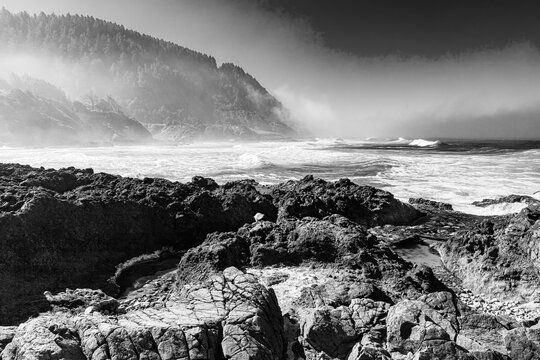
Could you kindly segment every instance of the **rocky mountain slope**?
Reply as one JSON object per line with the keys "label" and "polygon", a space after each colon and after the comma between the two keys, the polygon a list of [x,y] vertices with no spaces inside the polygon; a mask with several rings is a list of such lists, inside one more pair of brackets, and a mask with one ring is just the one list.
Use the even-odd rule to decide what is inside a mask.
{"label": "rocky mountain slope", "polygon": [[61,90],[46,82],[28,77],[19,77],[11,75],[8,82],[0,79],[0,144],[34,146],[127,143],[143,143],[152,141],[152,136],[140,123],[130,118],[124,114],[115,100],[110,97],[105,99],[91,98],[85,103],[79,101],[71,102]]}
{"label": "rocky mountain slope", "polygon": [[[1,312],[0,343],[2,359],[344,359],[350,360],[369,359],[536,359],[540,357],[539,306],[535,302],[537,278],[534,245],[540,223],[538,205],[532,204],[517,215],[485,218],[454,212],[449,205],[416,198],[409,205],[397,200],[388,192],[342,180],[332,183],[310,177],[269,187],[246,180],[219,185],[210,179],[197,177],[185,185],[160,179],[133,179],[76,169],[49,170],[6,164],[0,166],[1,187],[0,220]],[[119,294],[116,281],[122,273],[150,259],[161,261],[171,254],[158,252],[126,262],[130,258],[165,246],[184,251],[176,268],[157,273],[134,290]],[[428,267],[410,253],[429,246],[439,249],[444,262]],[[516,267],[503,265],[514,261],[521,267],[520,276],[516,276]]]}
{"label": "rocky mountain slope", "polygon": [[72,15],[61,16],[40,14],[32,16],[25,13],[13,14],[4,9],[0,13],[0,51],[7,57],[21,55],[46,68],[53,66],[54,76],[55,85],[62,87],[78,96],[91,93],[100,97],[113,96],[126,111],[127,115],[146,125],[158,139],[175,140],[203,138],[237,138],[250,139],[262,136],[281,136],[290,134],[292,130],[286,123],[288,119],[287,112],[279,102],[255,79],[238,66],[227,63],[217,66],[215,59],[210,56],[124,28],[123,26],[86,16]]}

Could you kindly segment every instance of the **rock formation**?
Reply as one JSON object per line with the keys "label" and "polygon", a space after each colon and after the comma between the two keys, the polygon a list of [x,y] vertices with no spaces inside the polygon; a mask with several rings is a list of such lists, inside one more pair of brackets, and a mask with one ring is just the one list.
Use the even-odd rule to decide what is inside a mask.
{"label": "rock formation", "polygon": [[44,291],[60,291],[68,287],[99,287],[115,295],[115,289],[106,280],[114,274],[116,265],[132,257],[168,246],[185,249],[198,244],[208,232],[233,230],[251,221],[256,213],[264,213],[270,219],[276,219],[277,212],[269,196],[258,193],[253,182],[244,181],[218,186],[213,180],[196,177],[191,183],[181,184],[159,179],[132,179],[100,173],[96,174],[90,169],[82,170],[71,168],[58,171],[15,165],[0,165],[0,261],[2,268],[0,279],[4,285],[0,291],[0,323],[6,324],[48,307],[42,296]]}
{"label": "rock formation", "polygon": [[540,249],[538,245],[540,238],[540,204],[532,204],[514,216],[508,216],[494,217],[477,222],[475,226],[469,229],[459,232],[447,242],[441,246],[440,251],[446,265],[462,279],[467,286],[481,293],[492,294],[505,300],[534,301],[540,301],[540,295],[538,285],[540,278],[539,274],[540,268]]}
{"label": "rock formation", "polygon": [[97,312],[71,315],[64,312],[58,312],[53,315],[44,315],[29,321],[18,328],[12,340],[2,352],[2,360],[39,358],[58,359],[212,359],[267,359],[278,360],[283,358],[285,344],[281,316],[275,295],[258,283],[253,276],[245,274],[234,268],[228,268],[221,275],[210,278],[206,282],[186,285],[162,309],[147,309],[110,317]]}
{"label": "rock formation", "polygon": [[[423,199],[404,204],[386,192],[344,180],[332,183],[310,177],[266,188],[247,180],[218,185],[211,179],[196,177],[186,185],[159,179],[130,179],[78,169],[47,170],[9,164],[0,166],[0,225],[2,284],[21,284],[2,288],[2,323],[19,325],[0,327],[1,359],[329,359],[352,360],[379,359],[531,360],[540,357],[540,325],[534,309],[538,281],[536,274],[540,210],[534,203],[517,215],[484,218],[455,212],[448,206]],[[136,269],[154,269],[150,262],[168,260],[171,253],[182,256],[175,270],[153,276],[143,286],[117,297],[114,283]],[[430,267],[400,257],[400,246],[426,246],[427,241],[440,250],[444,262]],[[33,309],[30,297],[43,300],[44,306]],[[167,245],[173,250],[140,256]]]}

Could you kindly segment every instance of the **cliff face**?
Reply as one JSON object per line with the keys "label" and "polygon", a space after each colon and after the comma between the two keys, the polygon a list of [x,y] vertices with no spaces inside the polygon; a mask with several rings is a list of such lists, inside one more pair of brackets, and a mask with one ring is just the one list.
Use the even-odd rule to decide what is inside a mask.
{"label": "cliff face", "polygon": [[76,90],[77,94],[94,93],[101,97],[113,96],[126,111],[127,115],[145,124],[158,139],[177,140],[200,138],[255,138],[263,136],[282,136],[291,134],[291,128],[285,123],[288,119],[287,112],[279,102],[255,79],[238,66],[226,63],[218,67],[214,58],[177,45],[126,29],[122,26],[90,17],[66,15],[67,16],[14,14],[2,9],[0,13],[0,51],[10,54],[30,54],[35,59],[44,58],[61,65],[56,71],[62,80],[62,86]]}

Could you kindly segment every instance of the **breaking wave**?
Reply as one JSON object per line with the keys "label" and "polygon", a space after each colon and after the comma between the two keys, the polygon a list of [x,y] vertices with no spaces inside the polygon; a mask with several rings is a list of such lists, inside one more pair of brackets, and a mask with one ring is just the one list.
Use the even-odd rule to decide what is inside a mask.
{"label": "breaking wave", "polygon": [[429,140],[420,139],[416,139],[411,141],[410,141],[408,145],[410,146],[425,147],[436,147],[442,144],[440,140],[431,141]]}
{"label": "breaking wave", "polygon": [[241,154],[237,163],[234,167],[238,169],[248,170],[253,169],[261,169],[273,167],[274,165],[272,162],[266,159],[259,155],[246,153],[246,154]]}

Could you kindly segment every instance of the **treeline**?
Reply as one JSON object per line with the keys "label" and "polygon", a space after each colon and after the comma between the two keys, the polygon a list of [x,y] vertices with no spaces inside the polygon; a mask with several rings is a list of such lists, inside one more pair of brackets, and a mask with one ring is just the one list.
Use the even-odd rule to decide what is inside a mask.
{"label": "treeline", "polygon": [[144,63],[152,63],[157,61],[165,63],[178,60],[195,62],[200,65],[204,64],[210,67],[216,67],[216,62],[213,57],[182,47],[178,45],[130,30],[121,25],[87,16],[75,15],[47,15],[43,13],[32,15],[25,12],[14,14],[2,7],[0,15],[0,38],[3,44],[19,47],[24,44],[32,47],[39,46],[43,49],[52,50],[75,60],[97,57],[107,57],[123,66],[138,66]]}

